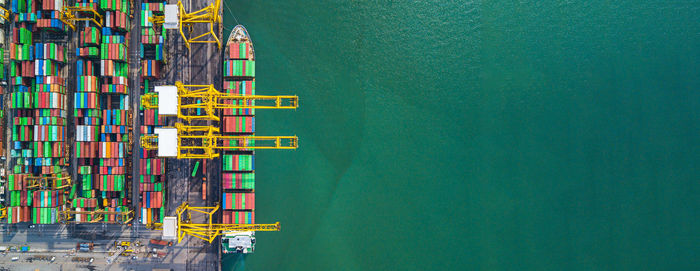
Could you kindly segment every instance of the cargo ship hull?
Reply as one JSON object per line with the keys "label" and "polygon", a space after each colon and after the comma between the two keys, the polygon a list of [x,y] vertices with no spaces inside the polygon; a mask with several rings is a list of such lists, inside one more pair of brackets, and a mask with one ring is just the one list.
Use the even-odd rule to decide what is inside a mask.
{"label": "cargo ship hull", "polygon": [[[234,151],[224,151],[221,156],[222,180],[222,222],[228,224],[255,224],[255,181],[254,162],[255,154],[253,150],[242,149]],[[224,52],[223,63],[223,82],[222,91],[242,95],[255,95],[255,56],[252,42],[245,27],[238,25],[230,32]],[[223,135],[242,136],[255,135],[255,109],[224,109],[221,113],[221,130]],[[225,234],[222,238],[222,253],[253,253],[255,246],[255,232],[236,232]],[[226,142],[226,144],[239,144],[236,142]]]}

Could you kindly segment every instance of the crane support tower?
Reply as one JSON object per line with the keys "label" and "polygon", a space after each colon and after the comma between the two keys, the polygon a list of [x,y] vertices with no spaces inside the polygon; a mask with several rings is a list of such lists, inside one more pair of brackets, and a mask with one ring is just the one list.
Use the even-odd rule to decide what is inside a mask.
{"label": "crane support tower", "polygon": [[[183,202],[176,210],[176,217],[164,217],[164,223],[155,223],[147,225],[150,229],[163,231],[163,239],[176,239],[178,243],[187,235],[201,239],[210,243],[218,236],[233,232],[266,231],[280,231],[280,226],[279,222],[272,224],[218,224],[212,223],[212,219],[215,212],[219,210],[219,205],[212,207],[195,207],[189,206],[188,202]],[[205,223],[192,223],[192,213],[196,213],[202,215],[207,219]]]}
{"label": "crane support tower", "polygon": [[[186,12],[181,1],[174,5],[165,5],[164,16],[151,16],[150,21],[156,25],[162,25],[167,29],[178,29],[184,41],[187,48],[191,50],[191,44],[196,43],[214,43],[221,49],[221,41],[217,36],[214,30],[215,25],[223,23],[219,12],[221,0],[215,0],[215,2],[202,9],[190,13]],[[208,31],[193,37],[188,38],[182,27],[187,28],[190,37],[193,32],[193,26],[197,24],[208,24]]]}
{"label": "crane support tower", "polygon": [[[177,117],[187,122],[197,119],[218,121],[220,120],[216,113],[220,109],[297,109],[299,103],[298,96],[294,95],[273,96],[253,95],[248,96],[236,94],[219,92],[213,85],[185,85],[181,82],[177,81],[174,86],[162,86],[156,87],[156,92],[146,94],[141,97],[141,103],[144,108],[151,109],[159,109],[159,112],[172,112],[159,107],[159,93],[162,92],[166,103],[174,102],[176,96],[177,104]],[[196,109],[202,110],[207,113],[203,115],[193,114]]]}

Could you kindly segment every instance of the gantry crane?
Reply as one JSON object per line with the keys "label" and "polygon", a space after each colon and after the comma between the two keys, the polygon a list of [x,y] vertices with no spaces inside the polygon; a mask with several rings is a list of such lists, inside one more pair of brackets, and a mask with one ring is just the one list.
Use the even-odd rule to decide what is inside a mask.
{"label": "gantry crane", "polygon": [[64,6],[59,15],[59,19],[65,24],[69,26],[74,32],[76,29],[74,23],[78,21],[90,21],[97,25],[98,27],[102,27],[103,18],[97,11],[95,6]]}
{"label": "gantry crane", "polygon": [[72,186],[72,181],[70,176],[67,172],[63,172],[58,174],[53,174],[50,176],[28,176],[24,178],[28,181],[27,189],[56,190],[62,189]]}
{"label": "gantry crane", "polygon": [[[233,232],[258,231],[280,231],[280,226],[279,222],[272,224],[218,224],[212,223],[212,218],[215,212],[219,210],[219,205],[212,207],[195,207],[189,206],[188,202],[183,202],[176,210],[177,217],[171,220],[166,217],[163,223],[153,223],[146,226],[154,230],[164,230],[164,224],[174,220],[175,225],[165,225],[165,228],[172,227],[176,235],[177,243],[181,242],[185,235],[192,236],[211,243],[218,236]],[[198,213],[204,215],[206,219],[206,223],[192,223],[192,212]],[[168,233],[164,232],[164,235]]]}
{"label": "gantry crane", "polygon": [[[168,30],[178,28],[187,48],[191,50],[190,43],[216,43],[219,49],[221,49],[221,42],[214,31],[215,24],[221,24],[222,20],[219,14],[221,0],[215,0],[215,2],[200,10],[193,12],[187,13],[181,1],[180,1],[175,5],[165,5],[165,15],[157,16],[153,16],[149,19],[153,24],[160,25],[165,25]],[[194,24],[209,24],[208,31],[193,38],[188,39],[183,30],[183,26],[187,28],[190,35],[192,35]],[[172,21],[176,17],[177,17],[177,21]],[[206,38],[210,36],[211,40]],[[178,25],[172,25],[176,23]]]}
{"label": "gantry crane", "polygon": [[[174,128],[169,128],[177,130],[177,151],[176,158],[181,159],[212,159],[220,156],[215,150],[267,149],[296,149],[298,146],[298,136],[226,136],[218,134],[219,129],[211,126],[186,126],[177,122]],[[151,150],[158,149],[158,135],[145,135],[141,137],[141,148]],[[230,143],[226,144],[227,140]]]}
{"label": "gantry crane", "polygon": [[[294,109],[298,108],[298,96],[294,95],[273,96],[253,95],[244,95],[220,92],[212,85],[185,85],[181,82],[177,81],[174,86],[177,90],[178,118],[182,119],[188,122],[197,119],[207,119],[216,121],[220,120],[216,113],[216,110],[223,109]],[[154,109],[158,108],[158,93],[149,93],[141,96],[141,104],[148,109]],[[181,112],[184,110],[193,111],[197,109],[203,110],[206,114],[204,115],[193,115]]]}
{"label": "gantry crane", "polygon": [[[64,224],[73,223],[104,223],[125,224],[129,223],[133,218],[134,214],[133,210],[128,209],[117,211],[100,210],[88,211],[77,211],[69,209],[64,210],[59,210],[59,221]],[[78,222],[73,220],[74,216],[78,214],[92,215],[92,220]],[[115,221],[104,221],[104,215],[115,215]]]}
{"label": "gantry crane", "polygon": [[9,17],[11,13],[12,12],[10,12],[2,6],[0,6],[0,18],[2,18],[6,21],[4,22],[9,22]]}

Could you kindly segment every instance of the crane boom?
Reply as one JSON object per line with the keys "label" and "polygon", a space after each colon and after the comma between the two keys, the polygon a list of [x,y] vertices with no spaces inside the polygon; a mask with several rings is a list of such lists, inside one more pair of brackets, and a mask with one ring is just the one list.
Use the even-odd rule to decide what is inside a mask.
{"label": "crane boom", "polygon": [[[211,126],[186,126],[176,122],[175,127],[178,135],[177,142],[178,153],[177,154],[177,159],[211,159],[220,156],[215,150],[267,149],[294,149],[298,148],[298,136],[226,136],[218,134],[219,129]],[[148,149],[157,149],[158,135],[147,135],[140,138],[141,148]]]}
{"label": "crane boom", "polygon": [[[188,121],[197,119],[218,121],[221,119],[217,115],[217,110],[226,109],[297,109],[299,104],[298,96],[294,95],[264,96],[266,95],[243,95],[232,93],[222,93],[215,89],[213,85],[185,85],[179,81],[174,84],[177,89],[178,111],[178,118]],[[141,103],[144,108],[151,109],[158,109],[158,93],[149,93],[141,97]],[[205,115],[194,114],[196,109],[204,111]]]}
{"label": "crane boom", "polygon": [[[280,231],[280,223],[268,224],[218,224],[212,223],[212,218],[214,213],[219,210],[219,205],[212,207],[195,207],[189,206],[188,202],[184,202],[176,209],[177,219],[177,239],[179,243],[187,235],[192,236],[211,243],[216,237],[233,232],[258,231]],[[191,223],[192,212],[202,214],[207,218],[207,223]],[[163,230],[163,223],[154,223],[147,226],[154,230]]]}

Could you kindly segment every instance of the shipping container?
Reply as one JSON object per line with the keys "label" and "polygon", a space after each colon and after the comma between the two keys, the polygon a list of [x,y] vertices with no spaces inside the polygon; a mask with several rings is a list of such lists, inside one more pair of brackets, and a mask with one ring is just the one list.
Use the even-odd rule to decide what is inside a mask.
{"label": "shipping container", "polygon": [[232,193],[224,192],[222,198],[223,205],[225,210],[255,210],[255,193]]}
{"label": "shipping container", "polygon": [[255,77],[255,61],[251,60],[224,60],[224,77]]}
{"label": "shipping container", "polygon": [[229,52],[228,57],[230,59],[247,59],[251,57],[250,50],[252,50],[251,46],[250,46],[249,42],[232,42],[228,44],[229,48]]}
{"label": "shipping container", "polygon": [[224,133],[244,133],[249,134],[255,132],[255,118],[252,116],[224,116],[222,125]]}
{"label": "shipping container", "polygon": [[224,210],[223,213],[223,219],[222,223],[229,224],[255,224],[255,220],[254,211],[228,211]]}
{"label": "shipping container", "polygon": [[254,155],[234,155],[224,154],[223,156],[222,154],[223,171],[254,171]]}
{"label": "shipping container", "polygon": [[242,189],[251,190],[255,189],[255,173],[251,172],[246,172],[244,173],[222,173],[222,185],[223,189]]}

